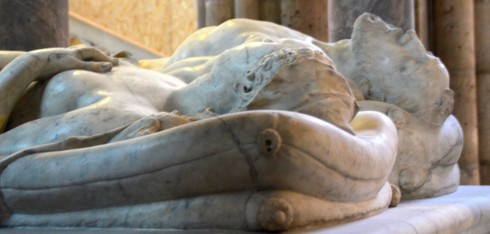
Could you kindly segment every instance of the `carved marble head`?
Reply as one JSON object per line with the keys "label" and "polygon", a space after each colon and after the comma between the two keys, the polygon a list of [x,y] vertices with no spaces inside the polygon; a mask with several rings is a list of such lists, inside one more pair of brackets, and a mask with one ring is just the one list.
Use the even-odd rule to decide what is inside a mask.
{"label": "carved marble head", "polygon": [[348,78],[355,81],[363,93],[366,99],[391,103],[404,109],[426,122],[440,126],[453,110],[453,93],[449,88],[449,76],[445,67],[439,59],[431,54],[426,52],[422,44],[418,39],[414,31],[403,33],[401,29],[385,23],[377,16],[366,13],[358,18],[355,22],[351,40],[344,40],[335,44],[333,53],[329,53],[341,73]]}

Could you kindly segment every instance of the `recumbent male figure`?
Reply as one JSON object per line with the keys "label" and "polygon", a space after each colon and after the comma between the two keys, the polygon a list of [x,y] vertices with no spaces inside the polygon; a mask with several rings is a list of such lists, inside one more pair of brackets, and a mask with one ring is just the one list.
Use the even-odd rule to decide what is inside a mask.
{"label": "recumbent male figure", "polygon": [[[230,32],[235,26],[226,23],[212,32],[204,30],[196,33],[208,34],[210,41],[218,34],[227,33],[238,40],[216,54],[197,57],[174,63],[176,74],[146,70],[122,60],[117,61],[92,48],[59,48],[26,52],[6,52],[2,54],[1,95],[6,100],[1,107],[2,125],[7,131],[0,135],[0,154],[3,158],[0,182],[4,202],[2,223],[11,226],[115,226],[183,228],[213,228],[284,230],[291,228],[378,212],[386,208],[391,202],[392,191],[386,179],[395,158],[396,132],[391,122],[380,114],[369,113],[358,115],[357,128],[350,124],[357,111],[355,100],[345,79],[335,71],[333,64],[323,51],[311,43],[311,38],[280,26],[249,21],[237,21],[246,35],[241,39]],[[346,161],[354,157],[366,162],[353,171]],[[327,211],[344,204],[346,213],[332,213]],[[154,65],[168,63],[167,59],[142,62]],[[276,111],[271,110],[290,110],[311,115]],[[273,109],[268,111],[240,112],[255,109]],[[212,213],[197,217],[191,215],[208,211]],[[329,150],[335,157],[324,155]],[[204,198],[204,208],[198,205]],[[263,35],[263,29],[271,33]],[[380,169],[370,173],[373,167]],[[183,56],[177,52],[173,57]]]}
{"label": "recumbent male figure", "polygon": [[[2,167],[7,167],[1,177],[7,208],[14,214],[48,214],[43,222],[33,216],[13,215],[7,225],[54,225],[83,226],[84,209],[102,209],[199,196],[204,197],[214,193],[259,190],[245,196],[268,198],[243,199],[241,194],[229,194],[218,206],[229,201],[258,209],[258,225],[245,214],[246,227],[222,221],[189,220],[199,227],[217,226],[230,228],[279,230],[303,226],[323,220],[337,220],[360,213],[379,212],[391,198],[391,190],[386,188],[386,180],[396,155],[396,133],[391,123],[378,114],[362,113],[351,123],[357,109],[351,90],[342,76],[338,74],[325,52],[336,53],[335,46],[342,48],[343,44],[329,45],[289,29],[274,24],[245,20],[233,20],[222,25],[201,30],[186,40],[171,58],[152,61],[140,61],[140,67],[124,61],[117,61],[91,48],[50,49],[28,52],[6,52],[1,54],[0,96],[4,101],[0,107],[0,123],[7,131],[0,136],[0,154],[4,159]],[[197,152],[204,154],[208,164],[199,164],[186,174],[193,182],[183,179],[184,170],[165,173],[167,184],[155,185],[154,178],[140,178],[146,189],[135,189],[136,183],[129,181],[143,174],[155,174],[154,160],[169,159],[163,167],[167,168],[200,159],[186,156]],[[327,166],[323,169],[300,159],[295,168],[278,163],[266,170],[259,155],[286,155],[294,157],[303,153],[287,150],[288,143],[306,151]],[[325,121],[318,122],[306,116],[274,111],[245,113],[221,118],[215,116],[254,109],[288,110],[307,114]],[[215,163],[209,156],[223,154],[208,150],[220,146],[223,152],[229,152],[228,139],[236,152]],[[328,213],[327,200],[346,205],[343,214]],[[111,217],[128,215],[127,210],[96,212],[116,223]],[[262,192],[278,189],[290,190],[301,195],[282,194],[271,196]],[[258,146],[250,148],[241,137],[260,135],[254,142]],[[72,212],[74,218],[62,221],[51,213]],[[119,167],[114,174],[101,172],[100,165]],[[208,136],[211,129],[222,129],[224,138]],[[31,171],[43,184],[37,184],[31,175],[17,175],[20,170]],[[251,130],[266,123],[274,127],[255,133]],[[326,139],[331,137],[336,141],[304,142],[300,139]],[[245,161],[228,165],[225,161],[234,159],[237,154]],[[165,141],[174,143],[158,152],[154,149]],[[298,207],[294,201],[299,195],[306,204]],[[294,218],[294,214],[303,214],[303,223]],[[60,199],[68,201],[62,207],[54,203]],[[320,207],[318,214],[309,212],[315,207]],[[185,133],[187,129],[207,134]],[[353,168],[352,161],[364,160]],[[139,155],[137,161],[128,160],[135,155]],[[273,213],[261,216],[264,209]],[[317,204],[315,198],[321,198],[322,205]],[[223,143],[210,146],[209,141]],[[69,175],[67,179],[59,179],[60,175]],[[294,131],[290,136],[281,131]],[[329,127],[325,122],[332,123],[336,128]],[[215,180],[227,177],[227,182]],[[183,222],[179,228],[190,224]],[[358,211],[352,207],[364,207]]]}
{"label": "recumbent male figure", "polygon": [[[5,67],[2,74],[2,94],[7,102],[2,102],[2,125],[9,130],[0,137],[0,155],[5,156],[33,146],[55,142],[73,136],[90,136],[118,128],[150,115],[158,115],[166,120],[171,125],[187,122],[187,117],[199,119],[211,116],[246,110],[257,103],[261,109],[270,109],[297,110],[307,112],[325,120],[333,122],[346,129],[350,128],[348,124],[354,115],[354,100],[344,79],[333,70],[331,62],[321,51],[312,49],[311,45],[298,41],[285,40],[257,45],[252,43],[239,46],[223,53],[209,61],[208,72],[199,76],[195,81],[187,84],[177,77],[139,68],[132,64],[122,61],[113,68],[117,61],[91,48],[51,49],[30,52],[20,55]],[[275,98],[274,102],[255,97],[267,85],[281,68],[303,58],[316,62],[319,70],[328,75],[320,77],[313,77],[305,90]],[[300,82],[307,83],[306,79],[295,79],[295,71],[280,73],[281,78],[290,82]],[[321,102],[323,106],[329,102],[336,103],[330,108],[312,108]],[[326,98],[331,93],[339,94],[342,100]],[[250,73],[253,69],[264,73],[262,79],[255,74]],[[63,70],[70,70],[57,74],[52,79],[47,77]],[[306,97],[307,93],[316,93],[318,97]],[[185,117],[171,113],[176,111]],[[261,71],[261,66],[269,70]],[[71,70],[79,68],[87,70]],[[345,108],[335,107],[337,104]],[[92,62],[82,60],[97,60]]]}

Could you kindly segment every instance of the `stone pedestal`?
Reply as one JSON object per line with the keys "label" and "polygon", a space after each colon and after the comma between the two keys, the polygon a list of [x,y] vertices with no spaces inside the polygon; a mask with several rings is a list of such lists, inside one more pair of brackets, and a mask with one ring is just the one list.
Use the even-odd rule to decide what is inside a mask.
{"label": "stone pedestal", "polygon": [[352,31],[354,21],[363,13],[367,12],[375,14],[381,17],[386,22],[401,28],[405,31],[409,29],[414,29],[414,4],[413,0],[401,0],[397,1],[387,0],[329,0],[328,11],[329,11],[328,16],[329,41],[334,42],[343,39],[350,38]]}
{"label": "stone pedestal", "polygon": [[301,230],[291,233],[326,234],[349,233],[374,233],[383,234],[402,233],[406,234],[429,233],[487,233],[490,229],[490,186],[459,186],[458,191],[454,193],[439,197],[409,201],[402,202],[396,207],[390,209],[378,215],[372,217],[341,225],[332,227],[316,228],[309,230]]}
{"label": "stone pedestal", "polygon": [[0,14],[2,19],[0,22],[0,50],[22,50],[24,51],[50,47],[64,47],[68,46],[69,39],[68,30],[68,5],[67,0],[40,0],[22,1],[0,0]]}
{"label": "stone pedestal", "polygon": [[490,103],[490,23],[490,0],[475,0],[475,39],[476,61],[478,112],[479,149],[480,169],[480,174],[481,184],[490,185]]}
{"label": "stone pedestal", "polygon": [[314,37],[319,40],[326,41],[328,40],[328,18],[327,1],[323,0],[281,0],[281,24],[309,35]]}
{"label": "stone pedestal", "polygon": [[434,0],[435,27],[434,50],[436,56],[440,57],[450,73],[450,86],[455,94],[454,114],[459,121],[463,129],[464,139],[464,145],[462,155],[459,162],[461,173],[461,184],[479,184],[478,160],[478,134],[477,121],[476,94],[474,34],[474,16],[473,1],[459,0]]}
{"label": "stone pedestal", "polygon": [[[403,202],[396,207],[372,217],[352,222],[330,227],[314,227],[307,229],[294,230],[286,233],[297,233],[322,234],[329,233],[333,234],[342,233],[378,233],[382,234],[401,233],[413,234],[422,233],[487,233],[490,228],[490,186],[460,186],[457,192],[452,194],[440,197]],[[109,229],[87,228],[5,228],[0,230],[2,233],[17,234],[41,234],[64,233],[74,234],[83,233],[106,234],[159,234],[163,233],[170,234],[192,233],[193,234],[228,233],[251,233],[249,232],[234,230],[191,230],[139,229],[113,228]]]}

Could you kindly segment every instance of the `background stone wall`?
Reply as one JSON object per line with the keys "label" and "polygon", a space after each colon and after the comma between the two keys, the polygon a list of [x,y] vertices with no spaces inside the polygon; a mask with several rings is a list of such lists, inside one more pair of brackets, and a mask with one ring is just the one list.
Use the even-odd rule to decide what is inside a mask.
{"label": "background stone wall", "polygon": [[106,28],[138,42],[156,51],[169,56],[175,49],[186,37],[197,29],[197,14],[194,0],[69,0],[69,10]]}

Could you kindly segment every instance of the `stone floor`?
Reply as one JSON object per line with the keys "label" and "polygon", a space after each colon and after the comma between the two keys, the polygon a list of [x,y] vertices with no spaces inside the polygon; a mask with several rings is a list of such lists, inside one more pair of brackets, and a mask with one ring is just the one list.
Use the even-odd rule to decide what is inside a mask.
{"label": "stone floor", "polygon": [[[398,207],[389,209],[381,214],[368,218],[345,224],[332,227],[317,227],[309,229],[295,230],[289,232],[294,234],[299,233],[319,234],[328,233],[395,233],[404,234],[441,233],[490,233],[490,186],[460,186],[457,192],[441,197],[402,202]],[[194,231],[184,230],[129,229],[56,229],[48,228],[44,229],[34,228],[5,228],[0,230],[0,233],[6,233],[19,234],[23,233],[30,234],[92,233],[97,234],[132,234],[141,233],[145,234],[162,233],[189,233],[193,234],[202,233],[247,233],[242,231],[198,230]]]}

